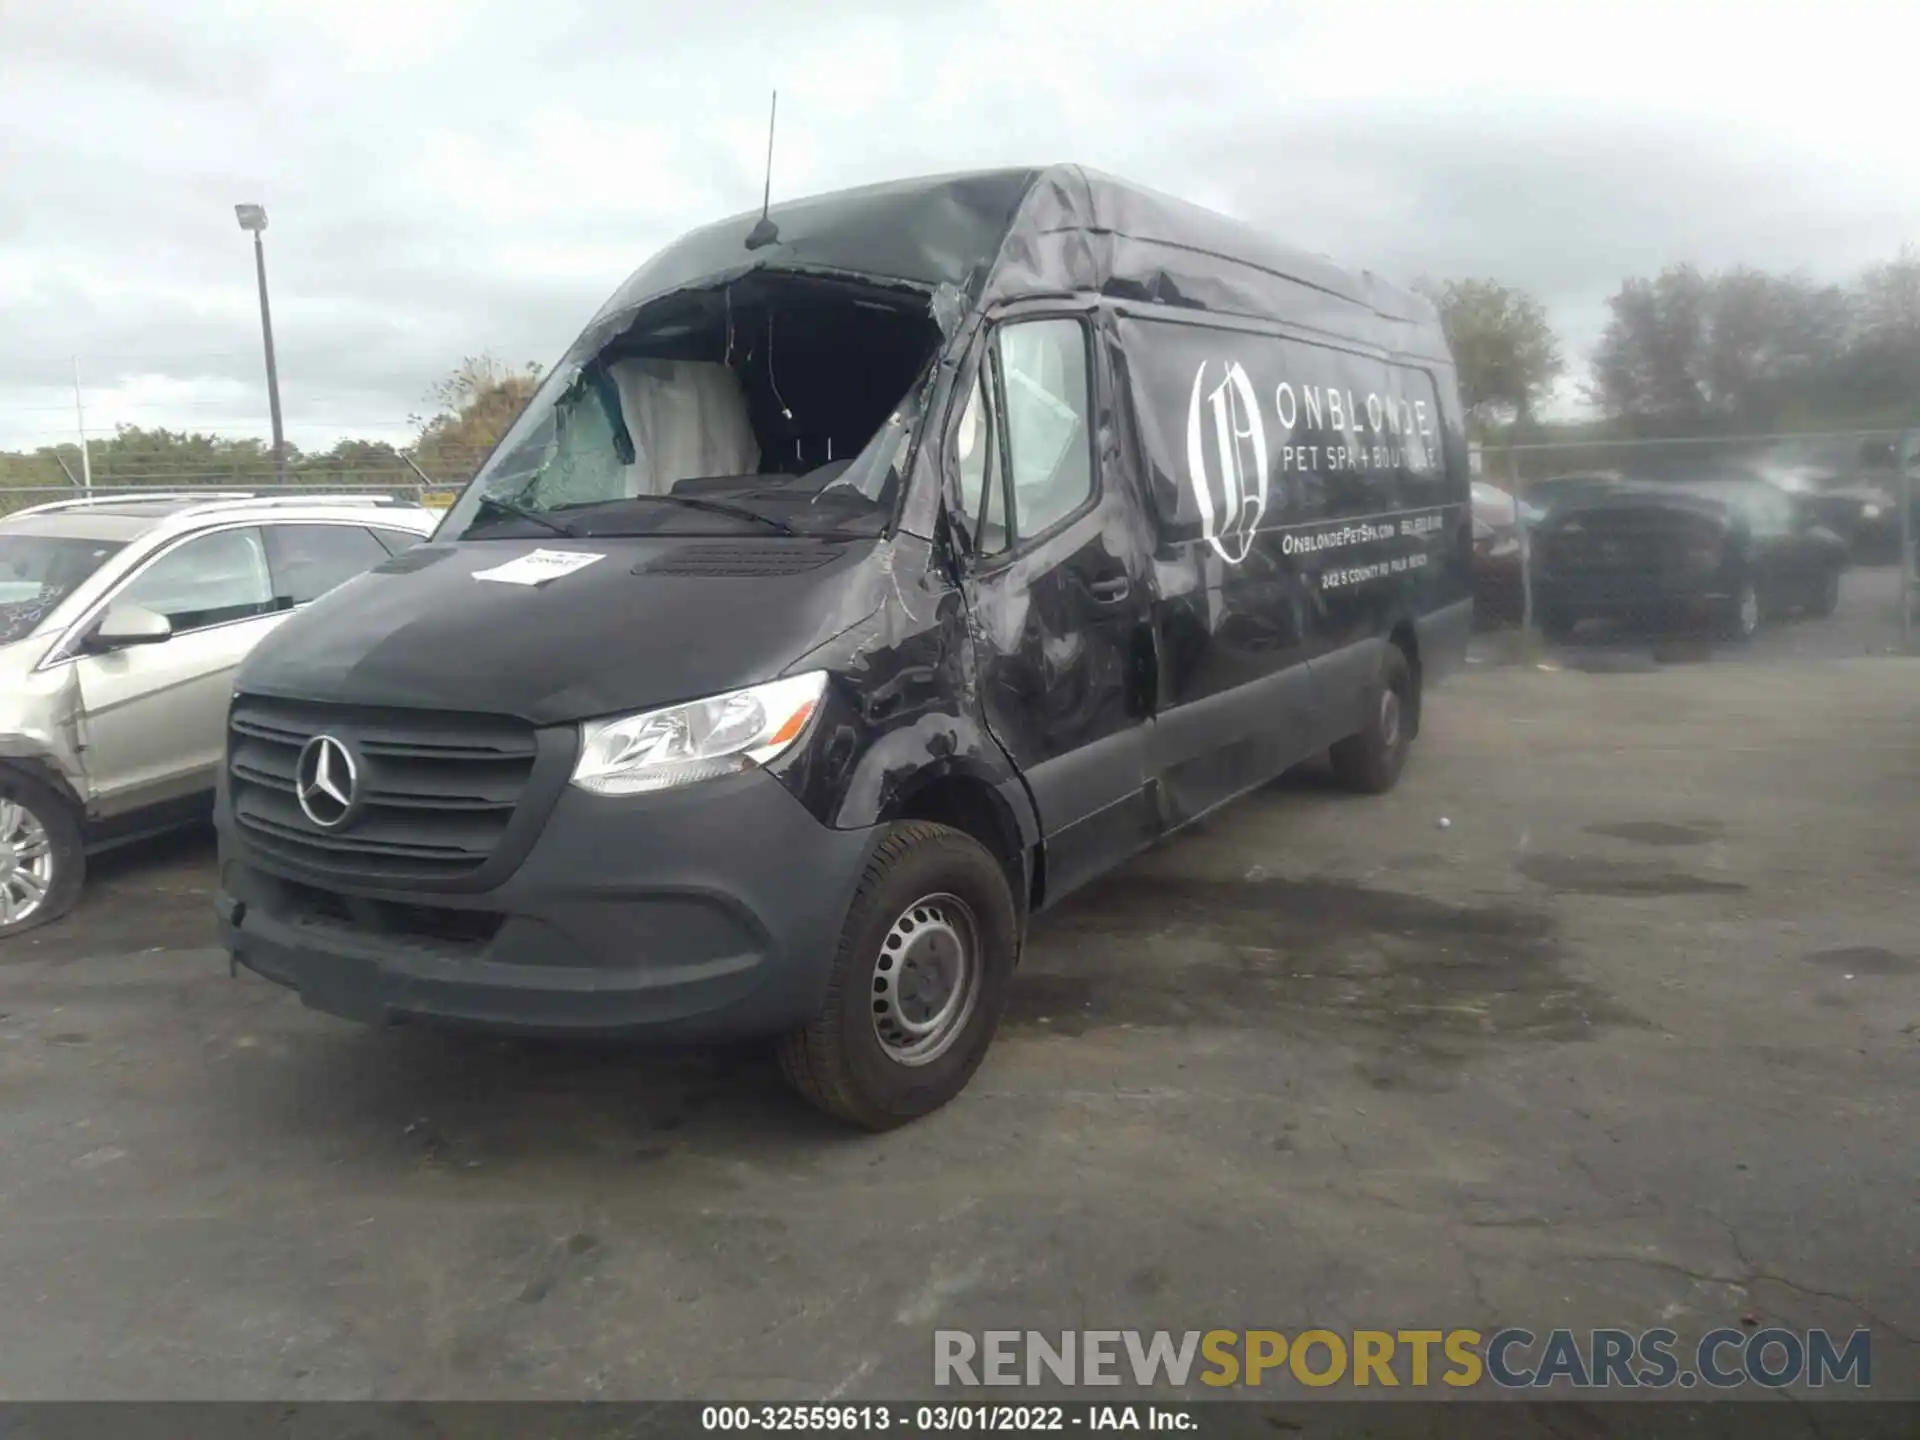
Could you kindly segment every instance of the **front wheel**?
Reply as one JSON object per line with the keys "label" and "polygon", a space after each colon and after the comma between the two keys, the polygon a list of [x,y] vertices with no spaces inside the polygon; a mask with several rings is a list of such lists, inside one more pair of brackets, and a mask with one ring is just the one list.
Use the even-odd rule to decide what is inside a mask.
{"label": "front wheel", "polygon": [[19,934],[59,918],[72,908],[79,896],[84,879],[85,857],[80,821],[73,806],[51,787],[27,772],[0,764],[0,939]]}
{"label": "front wheel", "polygon": [[1017,954],[1019,931],[1017,908],[1003,868],[983,846],[961,831],[924,821],[890,825],[865,869],[845,921],[824,1006],[812,1022],[782,1038],[778,1053],[783,1074],[799,1095],[836,1118],[871,1131],[888,1130],[939,1108],[963,1090],[984,1057],[999,1024]]}
{"label": "front wheel", "polygon": [[1381,674],[1369,698],[1367,724],[1360,732],[1333,745],[1330,756],[1338,782],[1361,793],[1383,793],[1394,786],[1403,767],[1412,736],[1412,725],[1418,698],[1410,665],[1399,645],[1387,644]]}

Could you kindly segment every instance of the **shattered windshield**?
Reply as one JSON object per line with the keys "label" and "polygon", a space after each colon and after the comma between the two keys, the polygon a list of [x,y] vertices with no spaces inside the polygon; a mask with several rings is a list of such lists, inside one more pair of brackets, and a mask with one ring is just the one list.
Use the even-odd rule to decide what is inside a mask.
{"label": "shattered windshield", "polygon": [[777,532],[879,534],[898,500],[921,392],[938,334],[924,312],[778,295],[738,301],[707,298],[708,312],[689,324],[630,330],[587,360],[566,365],[544,383],[443,524],[440,538],[484,538],[558,531],[568,535]]}
{"label": "shattered windshield", "polygon": [[12,643],[31,634],[44,619],[123,545],[119,542],[93,539],[0,533],[0,644]]}

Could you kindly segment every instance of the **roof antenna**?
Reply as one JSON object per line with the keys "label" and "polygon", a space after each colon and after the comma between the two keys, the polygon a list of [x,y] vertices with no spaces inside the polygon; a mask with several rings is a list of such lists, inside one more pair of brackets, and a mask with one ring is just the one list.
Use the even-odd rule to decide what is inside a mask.
{"label": "roof antenna", "polygon": [[745,247],[751,251],[779,242],[778,228],[769,217],[771,173],[775,124],[777,113],[777,88],[773,93],[770,111],[766,172],[763,193],[763,213],[745,239]]}

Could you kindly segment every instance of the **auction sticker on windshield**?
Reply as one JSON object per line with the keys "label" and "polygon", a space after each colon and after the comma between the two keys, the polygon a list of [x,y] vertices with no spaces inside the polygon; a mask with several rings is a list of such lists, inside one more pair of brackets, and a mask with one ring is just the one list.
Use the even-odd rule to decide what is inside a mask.
{"label": "auction sticker on windshield", "polygon": [[571,574],[605,557],[598,553],[566,552],[543,549],[537,549],[503,564],[473,573],[474,579],[529,586],[535,586]]}

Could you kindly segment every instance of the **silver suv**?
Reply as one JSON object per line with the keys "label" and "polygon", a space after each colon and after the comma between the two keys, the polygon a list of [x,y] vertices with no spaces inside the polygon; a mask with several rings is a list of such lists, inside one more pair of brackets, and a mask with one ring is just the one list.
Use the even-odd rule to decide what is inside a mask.
{"label": "silver suv", "polygon": [[0,517],[0,938],[55,919],[79,898],[87,854],[193,820],[209,810],[235,670],[248,651],[289,613],[428,536],[439,517],[423,507],[365,496],[260,496],[175,493],[66,500]]}

